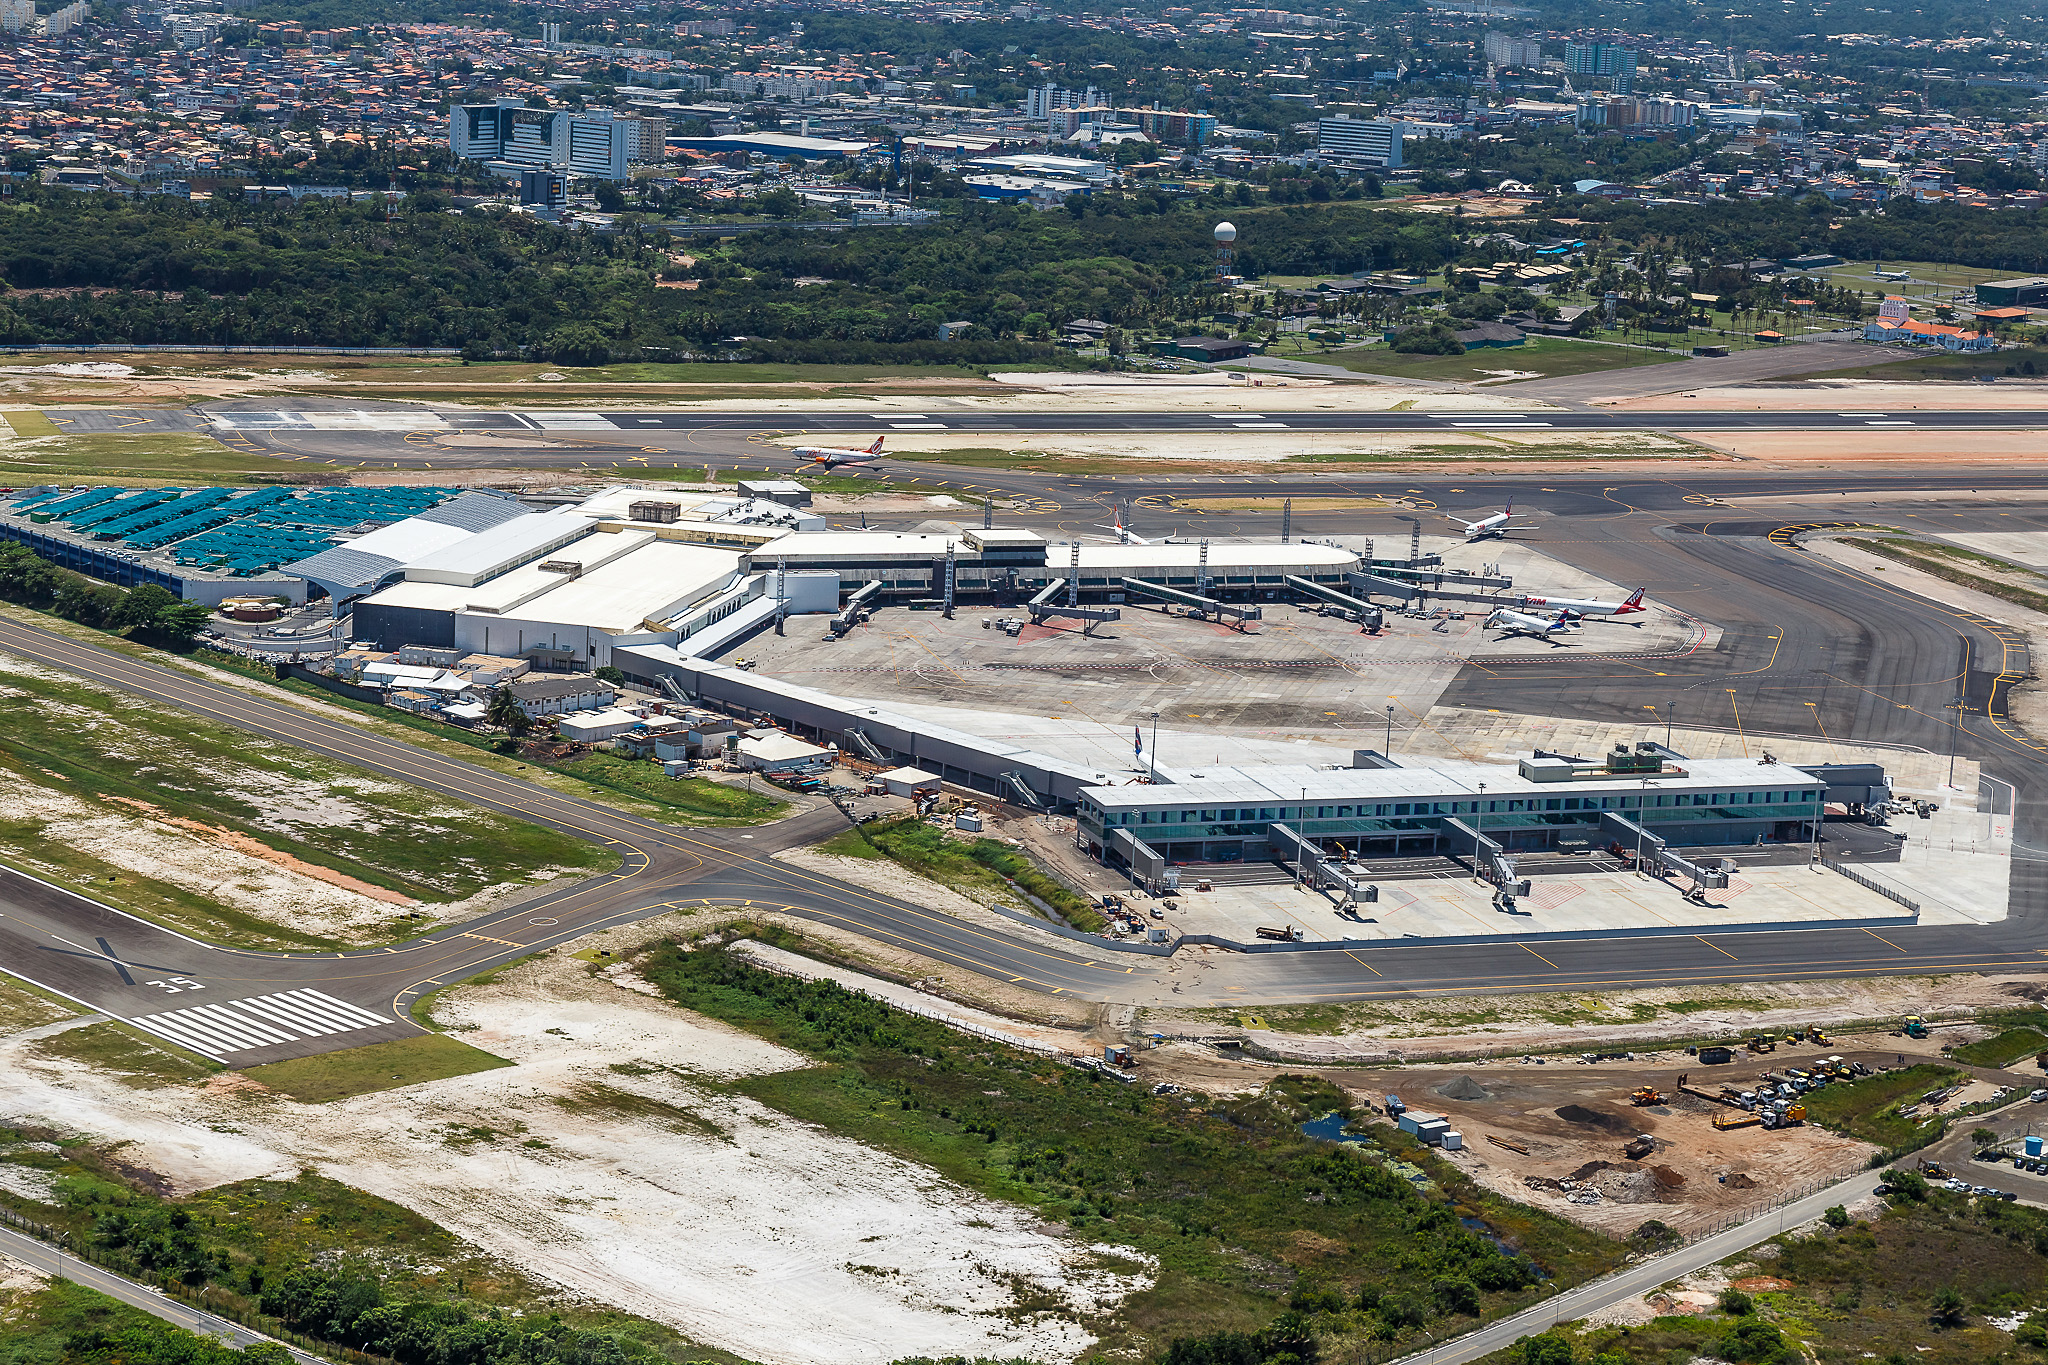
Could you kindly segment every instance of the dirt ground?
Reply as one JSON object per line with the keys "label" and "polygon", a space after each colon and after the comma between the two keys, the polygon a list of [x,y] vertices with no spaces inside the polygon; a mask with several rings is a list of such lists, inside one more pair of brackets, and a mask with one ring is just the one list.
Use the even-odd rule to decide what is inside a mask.
{"label": "dirt ground", "polygon": [[733,1090],[732,1079],[809,1065],[801,1056],[654,1000],[568,956],[549,955],[436,1001],[437,1019],[515,1066],[317,1105],[301,1104],[234,1073],[154,1089],[37,1047],[31,1038],[0,1038],[0,1118],[96,1135],[180,1192],[311,1169],[409,1208],[570,1296],[609,1303],[771,1365],[855,1365],[913,1356],[1068,1360],[1090,1344],[1076,1317],[1117,1302],[1150,1277],[1101,1270],[1090,1247],[1040,1223],[1035,1213],[978,1196],[919,1166],[774,1112]]}
{"label": "dirt ground", "polygon": [[1981,410],[2048,409],[2048,382],[2003,380],[1994,384],[1950,383],[1910,383],[1893,381],[1840,379],[1781,384],[1764,383],[1698,389],[1611,400],[1600,405],[1611,411],[1804,411],[1913,410]]}
{"label": "dirt ground", "polygon": [[1962,463],[2008,467],[2018,460],[2038,459],[2042,441],[2038,431],[1943,431],[1897,427],[1812,431],[1722,431],[1673,434],[1747,459],[1776,464],[1922,465],[1938,460],[1945,469]]}

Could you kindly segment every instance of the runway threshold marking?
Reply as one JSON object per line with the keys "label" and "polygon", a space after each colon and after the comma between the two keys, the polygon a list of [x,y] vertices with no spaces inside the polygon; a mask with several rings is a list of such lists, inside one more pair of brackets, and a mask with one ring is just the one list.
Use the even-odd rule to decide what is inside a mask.
{"label": "runway threshold marking", "polygon": [[1704,945],[1728,957],[1732,960],[1739,960],[1734,954],[1728,953],[1702,936],[1695,934],[1694,937]]}
{"label": "runway threshold marking", "polygon": [[510,947],[525,947],[529,945],[468,932],[463,932],[457,936]]}

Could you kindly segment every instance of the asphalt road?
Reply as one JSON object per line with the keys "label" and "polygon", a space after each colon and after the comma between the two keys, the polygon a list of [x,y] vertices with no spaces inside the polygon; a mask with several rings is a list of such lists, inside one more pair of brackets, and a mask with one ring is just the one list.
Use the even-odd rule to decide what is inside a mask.
{"label": "asphalt road", "polygon": [[[27,626],[0,623],[0,648],[618,848],[620,869],[512,910],[387,949],[325,957],[219,951],[15,874],[0,875],[0,966],[239,1066],[413,1033],[406,1010],[418,994],[557,942],[683,904],[751,903],[841,925],[960,970],[1095,999],[1185,1003],[1366,1000],[1405,995],[2039,968],[2048,949],[2042,850],[2048,847],[2048,752],[2004,717],[2005,691],[2030,668],[2023,640],[1996,622],[1940,607],[1793,549],[1777,528],[1865,516],[1904,525],[2024,531],[2048,524],[2048,504],[1993,491],[2038,492],[2045,480],[2031,471],[1970,479],[1985,496],[1945,498],[1936,490],[1901,504],[1881,494],[1943,486],[1939,471],[1864,479],[1759,476],[1736,467],[1707,479],[1422,479],[1391,489],[1416,508],[1485,509],[1511,495],[1534,515],[1528,539],[1613,581],[1650,584],[1651,594],[1722,627],[1717,646],[1659,660],[1626,660],[1568,652],[1465,667],[1443,704],[1612,720],[1656,718],[1742,732],[1764,748],[1773,734],[1830,735],[1944,750],[1957,690],[1966,693],[1956,744],[2018,791],[2011,917],[1992,927],[1936,926],[1454,945],[1388,943],[1335,951],[1155,959],[1037,935],[991,931],[791,869],[765,855],[827,835],[841,817],[828,810],[750,832],[688,830],[623,814],[385,738],[249,688],[217,686]],[[1065,506],[1093,519],[1107,502],[1139,491],[1132,481],[973,473],[985,488]],[[1330,512],[1297,516],[1294,531],[1407,532],[1395,514]],[[1164,516],[1154,504],[1218,492],[1217,481],[1177,479],[1144,483],[1138,514]],[[1213,534],[1273,533],[1276,514],[1202,515]],[[1248,486],[1276,496],[1301,483]],[[1717,499],[1761,499],[1737,512]]]}
{"label": "asphalt road", "polygon": [[[174,1325],[241,1349],[256,1344],[282,1344],[269,1337],[72,1256],[62,1254],[52,1246],[10,1228],[0,1227],[0,1250],[34,1268],[94,1290]],[[325,1359],[286,1345],[293,1358],[305,1365],[327,1365]]]}
{"label": "asphalt road", "polygon": [[1634,1298],[1820,1217],[1828,1207],[1854,1202],[1870,1194],[1880,1182],[1880,1172],[1866,1172],[1664,1256],[1646,1260],[1431,1349],[1398,1358],[1397,1365],[1464,1365],[1507,1347],[1525,1336],[1538,1335],[1557,1323],[1578,1320],[1598,1310]]}

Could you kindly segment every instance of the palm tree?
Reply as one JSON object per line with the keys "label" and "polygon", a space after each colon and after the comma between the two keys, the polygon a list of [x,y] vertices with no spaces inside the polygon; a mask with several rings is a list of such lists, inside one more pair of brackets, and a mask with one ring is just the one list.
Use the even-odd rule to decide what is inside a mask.
{"label": "palm tree", "polygon": [[515,737],[523,737],[530,728],[530,720],[511,692],[509,687],[501,686],[494,691],[486,712],[485,720],[492,725],[505,730]]}

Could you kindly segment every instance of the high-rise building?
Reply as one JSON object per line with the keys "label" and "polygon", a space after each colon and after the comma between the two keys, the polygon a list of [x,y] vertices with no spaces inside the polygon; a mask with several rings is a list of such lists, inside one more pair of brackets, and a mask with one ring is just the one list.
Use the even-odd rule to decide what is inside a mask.
{"label": "high-rise building", "polygon": [[1544,59],[1541,40],[1533,37],[1519,38],[1495,32],[1488,32],[1484,41],[1484,61],[1500,67],[1541,69]]}
{"label": "high-rise building", "polygon": [[1564,51],[1565,68],[1569,75],[1607,77],[1613,78],[1615,94],[1632,94],[1637,59],[1635,49],[1612,44],[1567,42]]}
{"label": "high-rise building", "polygon": [[458,158],[505,162],[519,167],[552,168],[574,175],[625,181],[635,140],[643,137],[639,119],[619,119],[606,110],[580,114],[563,111],[527,108],[518,98],[501,98],[491,105],[451,107],[449,146]]}
{"label": "high-rise building", "polygon": [[1202,112],[1151,110],[1126,111],[1126,115],[1153,141],[1196,147],[1204,146],[1213,136],[1218,122],[1215,116]]}
{"label": "high-rise building", "polygon": [[1023,115],[1030,120],[1045,120],[1057,109],[1098,106],[1108,104],[1097,87],[1090,86],[1084,91],[1065,90],[1055,84],[1048,84],[1027,90],[1023,106]]}
{"label": "high-rise building", "polygon": [[1402,167],[1402,139],[1405,126],[1399,122],[1383,119],[1322,118],[1317,121],[1317,144],[1319,153],[1342,157],[1352,157],[1375,161],[1388,168]]}

